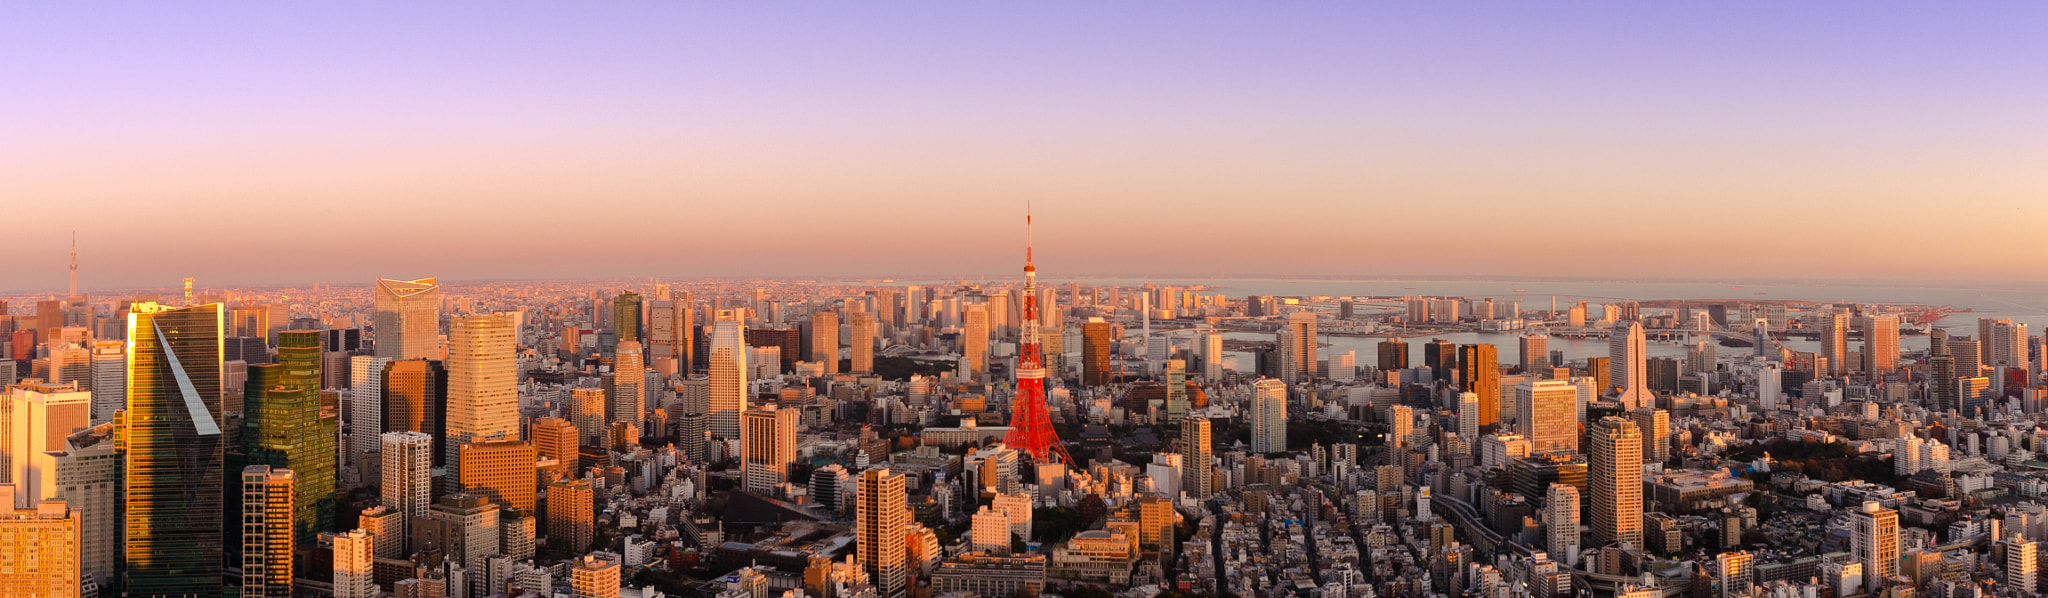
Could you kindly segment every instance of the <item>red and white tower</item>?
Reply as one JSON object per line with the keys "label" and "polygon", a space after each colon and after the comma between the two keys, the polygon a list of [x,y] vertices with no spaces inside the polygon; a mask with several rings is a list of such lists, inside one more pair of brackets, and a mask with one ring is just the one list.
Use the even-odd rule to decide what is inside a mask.
{"label": "red and white tower", "polygon": [[1045,374],[1038,332],[1039,314],[1035,267],[1032,260],[1031,217],[1027,209],[1027,236],[1025,278],[1021,308],[1022,328],[1019,365],[1016,375],[1017,393],[1012,405],[1011,429],[1005,437],[1004,444],[1029,455],[1034,462],[1045,463],[1054,456],[1071,466],[1079,465],[1067,452],[1050,422],[1043,381]]}

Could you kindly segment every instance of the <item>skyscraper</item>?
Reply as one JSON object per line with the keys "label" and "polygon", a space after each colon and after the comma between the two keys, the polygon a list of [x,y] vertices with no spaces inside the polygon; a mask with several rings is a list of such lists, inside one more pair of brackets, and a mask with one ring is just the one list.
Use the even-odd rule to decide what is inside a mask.
{"label": "skyscraper", "polygon": [[635,341],[622,341],[617,345],[613,370],[612,394],[606,412],[608,424],[628,423],[636,426],[640,424],[645,409],[646,381],[642,345]]}
{"label": "skyscraper", "polygon": [[126,591],[131,598],[218,595],[222,590],[224,477],[222,419],[222,355],[225,309],[218,303],[171,309],[148,302],[131,305],[126,333],[129,340],[126,483]]}
{"label": "skyscraper", "polygon": [[1252,410],[1252,431],[1251,452],[1257,454],[1284,452],[1287,446],[1287,385],[1278,379],[1263,378],[1255,382]]}
{"label": "skyscraper", "polygon": [[1430,368],[1435,380],[1446,382],[1452,380],[1456,368],[1457,352],[1457,345],[1444,339],[1432,339],[1424,347],[1425,366]]}
{"label": "skyscraper", "polygon": [[1500,398],[1500,376],[1496,348],[1489,344],[1472,344],[1459,347],[1459,377],[1464,389],[1478,395],[1480,433],[1486,433],[1498,427],[1501,413]]}
{"label": "skyscraper", "polygon": [[1874,377],[1879,376],[1896,369],[1899,353],[1899,317],[1895,315],[1880,315],[1869,318],[1866,327],[1863,355],[1866,373]]}
{"label": "skyscraper", "polygon": [[1401,370],[1407,368],[1409,363],[1409,350],[1408,343],[1397,337],[1386,341],[1379,342],[1377,346],[1378,354],[1376,369],[1382,372]]}
{"label": "skyscraper", "polygon": [[434,277],[410,281],[378,279],[373,292],[375,303],[373,322],[376,335],[375,356],[391,360],[431,358],[438,358],[439,315],[440,299],[438,283]]}
{"label": "skyscraper", "polygon": [[555,464],[550,471],[566,476],[576,470],[580,444],[578,430],[570,421],[558,418],[539,418],[534,420],[530,433],[537,457],[556,460]]}
{"label": "skyscraper", "polygon": [[1631,417],[1640,430],[1644,446],[1642,457],[1647,462],[1660,464],[1669,460],[1670,454],[1668,438],[1670,434],[1669,413],[1665,410],[1652,407],[1642,407],[1631,412]]}
{"label": "skyscraper", "polygon": [[375,539],[369,532],[360,529],[338,534],[334,538],[332,584],[334,598],[377,598],[379,590],[374,581]]}
{"label": "skyscraper", "polygon": [[1523,373],[1529,375],[1540,375],[1550,368],[1548,348],[1548,335],[1540,334],[1525,334],[1519,337],[1519,343],[1520,355],[1519,364]]}
{"label": "skyscraper", "polygon": [[593,488],[590,481],[586,479],[555,481],[548,486],[548,529],[547,536],[549,543],[559,549],[574,553],[581,553],[589,550],[595,536],[595,506]]}
{"label": "skyscraper", "polygon": [[1898,562],[1900,553],[1898,511],[1884,508],[1879,502],[1867,501],[1857,510],[1852,512],[1851,523],[1852,556],[1863,566],[1865,588],[1883,588],[1883,582],[1898,573]]}
{"label": "skyscraper", "polygon": [[787,482],[790,468],[796,459],[796,435],[800,413],[793,409],[779,409],[773,404],[765,404],[742,413],[741,442],[744,489],[749,492],[772,495],[778,485]]}
{"label": "skyscraper", "polygon": [[1475,442],[1480,435],[1479,428],[1481,405],[1478,395],[1472,392],[1460,392],[1457,412],[1458,420],[1458,434],[1461,440],[1468,442]]}
{"label": "skyscraper", "polygon": [[1101,386],[1109,384],[1113,373],[1111,368],[1112,346],[1112,326],[1098,317],[1092,317],[1082,325],[1082,386]]}
{"label": "skyscraper", "polygon": [[1635,423],[1627,419],[1609,416],[1601,418],[1590,427],[1587,473],[1588,489],[1590,495],[1592,545],[1604,547],[1617,542],[1627,542],[1642,547],[1643,508],[1642,501],[1642,435]]}
{"label": "skyscraper", "polygon": [[0,391],[8,400],[0,405],[0,423],[6,424],[4,449],[9,458],[6,470],[16,489],[14,499],[18,508],[32,508],[43,500],[58,497],[56,457],[53,451],[64,451],[67,437],[77,430],[90,427],[91,395],[68,383],[63,385],[41,384],[22,384]]}
{"label": "skyscraper", "polygon": [[1319,341],[1317,326],[1317,315],[1310,311],[1297,311],[1289,314],[1281,335],[1278,350],[1281,356],[1282,369],[1279,376],[1283,382],[1292,383],[1313,378],[1317,372]]}
{"label": "skyscraper", "polygon": [[829,308],[812,313],[810,326],[811,350],[810,360],[821,364],[824,373],[829,374],[836,373],[839,361],[839,325],[837,313]]}
{"label": "skyscraper", "polygon": [[1186,383],[1185,361],[1177,359],[1171,359],[1164,362],[1164,377],[1166,381],[1166,399],[1163,405],[1167,422],[1177,422],[1184,418],[1188,411],[1188,405]]}
{"label": "skyscraper", "polygon": [[640,341],[643,337],[640,333],[643,298],[635,292],[628,290],[615,297],[612,310],[612,326],[617,342]]}
{"label": "skyscraper", "polygon": [[1575,453],[1579,451],[1579,420],[1577,416],[1578,387],[1567,381],[1553,380],[1536,380],[1522,383],[1516,387],[1517,431],[1529,440],[1533,454]]}
{"label": "skyscraper", "polygon": [[335,481],[339,414],[323,411],[320,392],[323,343],[318,331],[299,330],[279,332],[277,363],[249,366],[245,392],[243,444],[250,463],[294,472],[296,543],[310,547],[320,532],[332,531],[336,515]]}
{"label": "skyscraper", "polygon": [[2008,587],[2022,589],[2035,588],[2038,580],[2038,550],[2036,541],[2027,539],[2023,534],[2014,533],[2006,545],[2005,574],[2005,582]]}
{"label": "skyscraper", "polygon": [[242,471],[241,478],[243,512],[240,522],[242,550],[242,583],[241,596],[248,598],[288,598],[292,597],[293,559],[297,530],[294,521],[296,475],[289,469],[273,469],[266,465],[251,465]]}
{"label": "skyscraper", "polygon": [[[66,449],[55,454],[56,486],[58,493],[78,520],[79,554],[79,573],[91,576],[105,593],[115,591],[121,580],[117,573],[122,565],[123,525],[121,511],[123,499],[123,455],[115,450],[115,425],[108,423],[66,437]],[[0,507],[11,505],[13,501],[0,501]]]}
{"label": "skyscraper", "polygon": [[430,471],[432,467],[433,437],[419,432],[387,432],[381,436],[381,504],[399,513],[399,521],[402,528],[401,537],[409,537],[412,519],[424,515],[431,504]]}
{"label": "skyscraper", "polygon": [[1203,500],[1213,493],[1211,466],[1212,456],[1211,422],[1207,418],[1194,417],[1181,420],[1181,449],[1183,456],[1182,488],[1189,497]]}
{"label": "skyscraper", "polygon": [[1848,313],[1841,311],[1832,311],[1820,315],[1820,327],[1821,331],[1819,355],[1827,360],[1827,374],[1844,375],[1849,369],[1846,362],[1847,350],[1846,340],[1849,329]]}
{"label": "skyscraper", "polygon": [[1568,560],[1568,556],[1578,551],[1580,540],[1581,497],[1576,487],[1562,483],[1552,483],[1549,487],[1545,502],[1545,508],[1547,512],[1548,552],[1554,558]]}
{"label": "skyscraper", "polygon": [[520,439],[518,406],[516,352],[517,334],[513,327],[512,313],[461,316],[451,321],[448,347],[446,444],[444,449],[450,482],[459,481],[459,445],[472,441],[515,440]]}
{"label": "skyscraper", "polygon": [[1640,322],[1633,320],[1618,322],[1609,333],[1610,350],[1609,361],[1609,382],[1617,393],[1617,399],[1625,410],[1654,404],[1655,400],[1649,388],[1645,373],[1646,343],[1643,328]]}
{"label": "skyscraper", "polygon": [[990,318],[988,304],[976,303],[965,307],[963,319],[962,344],[962,358],[968,362],[967,370],[978,380],[984,380],[988,371],[990,328]]}
{"label": "skyscraper", "polygon": [[[92,377],[90,388],[92,399],[90,421],[95,424],[112,421],[114,412],[126,406],[126,358],[125,343],[118,341],[99,341],[93,347],[90,358]],[[13,381],[0,381],[1,387]]]}
{"label": "skyscraper", "polygon": [[61,499],[39,502],[32,509],[16,509],[11,487],[0,484],[0,538],[5,538],[5,548],[0,550],[0,593],[8,596],[73,597],[81,595],[80,549],[78,519]]}
{"label": "skyscraper", "polygon": [[875,586],[879,598],[902,598],[906,593],[906,543],[903,531],[910,521],[904,475],[885,468],[870,468],[861,473],[856,513],[857,559]]}
{"label": "skyscraper", "polygon": [[710,419],[712,436],[720,438],[737,439],[740,435],[739,415],[748,403],[747,347],[744,336],[744,326],[732,310],[718,310],[713,330],[710,351]]}
{"label": "skyscraper", "polygon": [[874,347],[876,339],[876,320],[874,314],[864,311],[855,311],[850,316],[850,335],[849,339],[851,359],[850,367],[852,372],[858,374],[870,374],[874,372]]}
{"label": "skyscraper", "polygon": [[383,371],[389,359],[370,355],[355,355],[350,357],[350,391],[351,407],[350,438],[351,446],[350,457],[352,462],[377,448],[381,435],[384,431],[383,402]]}

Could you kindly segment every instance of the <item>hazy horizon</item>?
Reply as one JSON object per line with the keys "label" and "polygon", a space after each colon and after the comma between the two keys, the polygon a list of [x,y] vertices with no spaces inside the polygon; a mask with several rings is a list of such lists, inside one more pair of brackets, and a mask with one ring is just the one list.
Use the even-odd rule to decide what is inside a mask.
{"label": "hazy horizon", "polygon": [[1814,2],[1789,5],[1485,4],[1461,5],[1030,4],[234,5],[23,5],[0,24],[0,76],[17,84],[0,101],[0,166],[14,255],[0,265],[0,292],[64,289],[71,230],[78,230],[81,288],[171,287],[187,275],[217,285],[348,283],[423,274],[468,280],[745,277],[1014,276],[1021,260],[1025,202],[1035,204],[1039,261],[1047,277],[1457,277],[1954,282],[2047,280],[2048,162],[2048,5]]}

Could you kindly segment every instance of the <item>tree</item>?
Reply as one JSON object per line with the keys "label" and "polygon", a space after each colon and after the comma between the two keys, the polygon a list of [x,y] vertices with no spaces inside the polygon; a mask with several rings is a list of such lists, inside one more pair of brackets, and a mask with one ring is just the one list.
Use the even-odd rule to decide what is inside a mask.
{"label": "tree", "polygon": [[1091,492],[1077,503],[1077,520],[1083,526],[1091,526],[1096,522],[1107,516],[1106,502],[1098,495]]}

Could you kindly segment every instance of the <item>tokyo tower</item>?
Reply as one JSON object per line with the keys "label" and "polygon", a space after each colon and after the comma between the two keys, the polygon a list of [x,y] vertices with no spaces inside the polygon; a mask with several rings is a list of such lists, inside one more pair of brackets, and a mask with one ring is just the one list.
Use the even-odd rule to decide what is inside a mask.
{"label": "tokyo tower", "polygon": [[1022,331],[1019,365],[1016,375],[1017,393],[1012,405],[1011,429],[1004,438],[1004,445],[1025,453],[1036,463],[1047,463],[1054,455],[1070,466],[1079,466],[1067,452],[1050,422],[1043,382],[1045,375],[1038,332],[1039,314],[1035,267],[1032,262],[1031,217],[1027,209],[1027,234],[1025,280],[1021,307]]}

